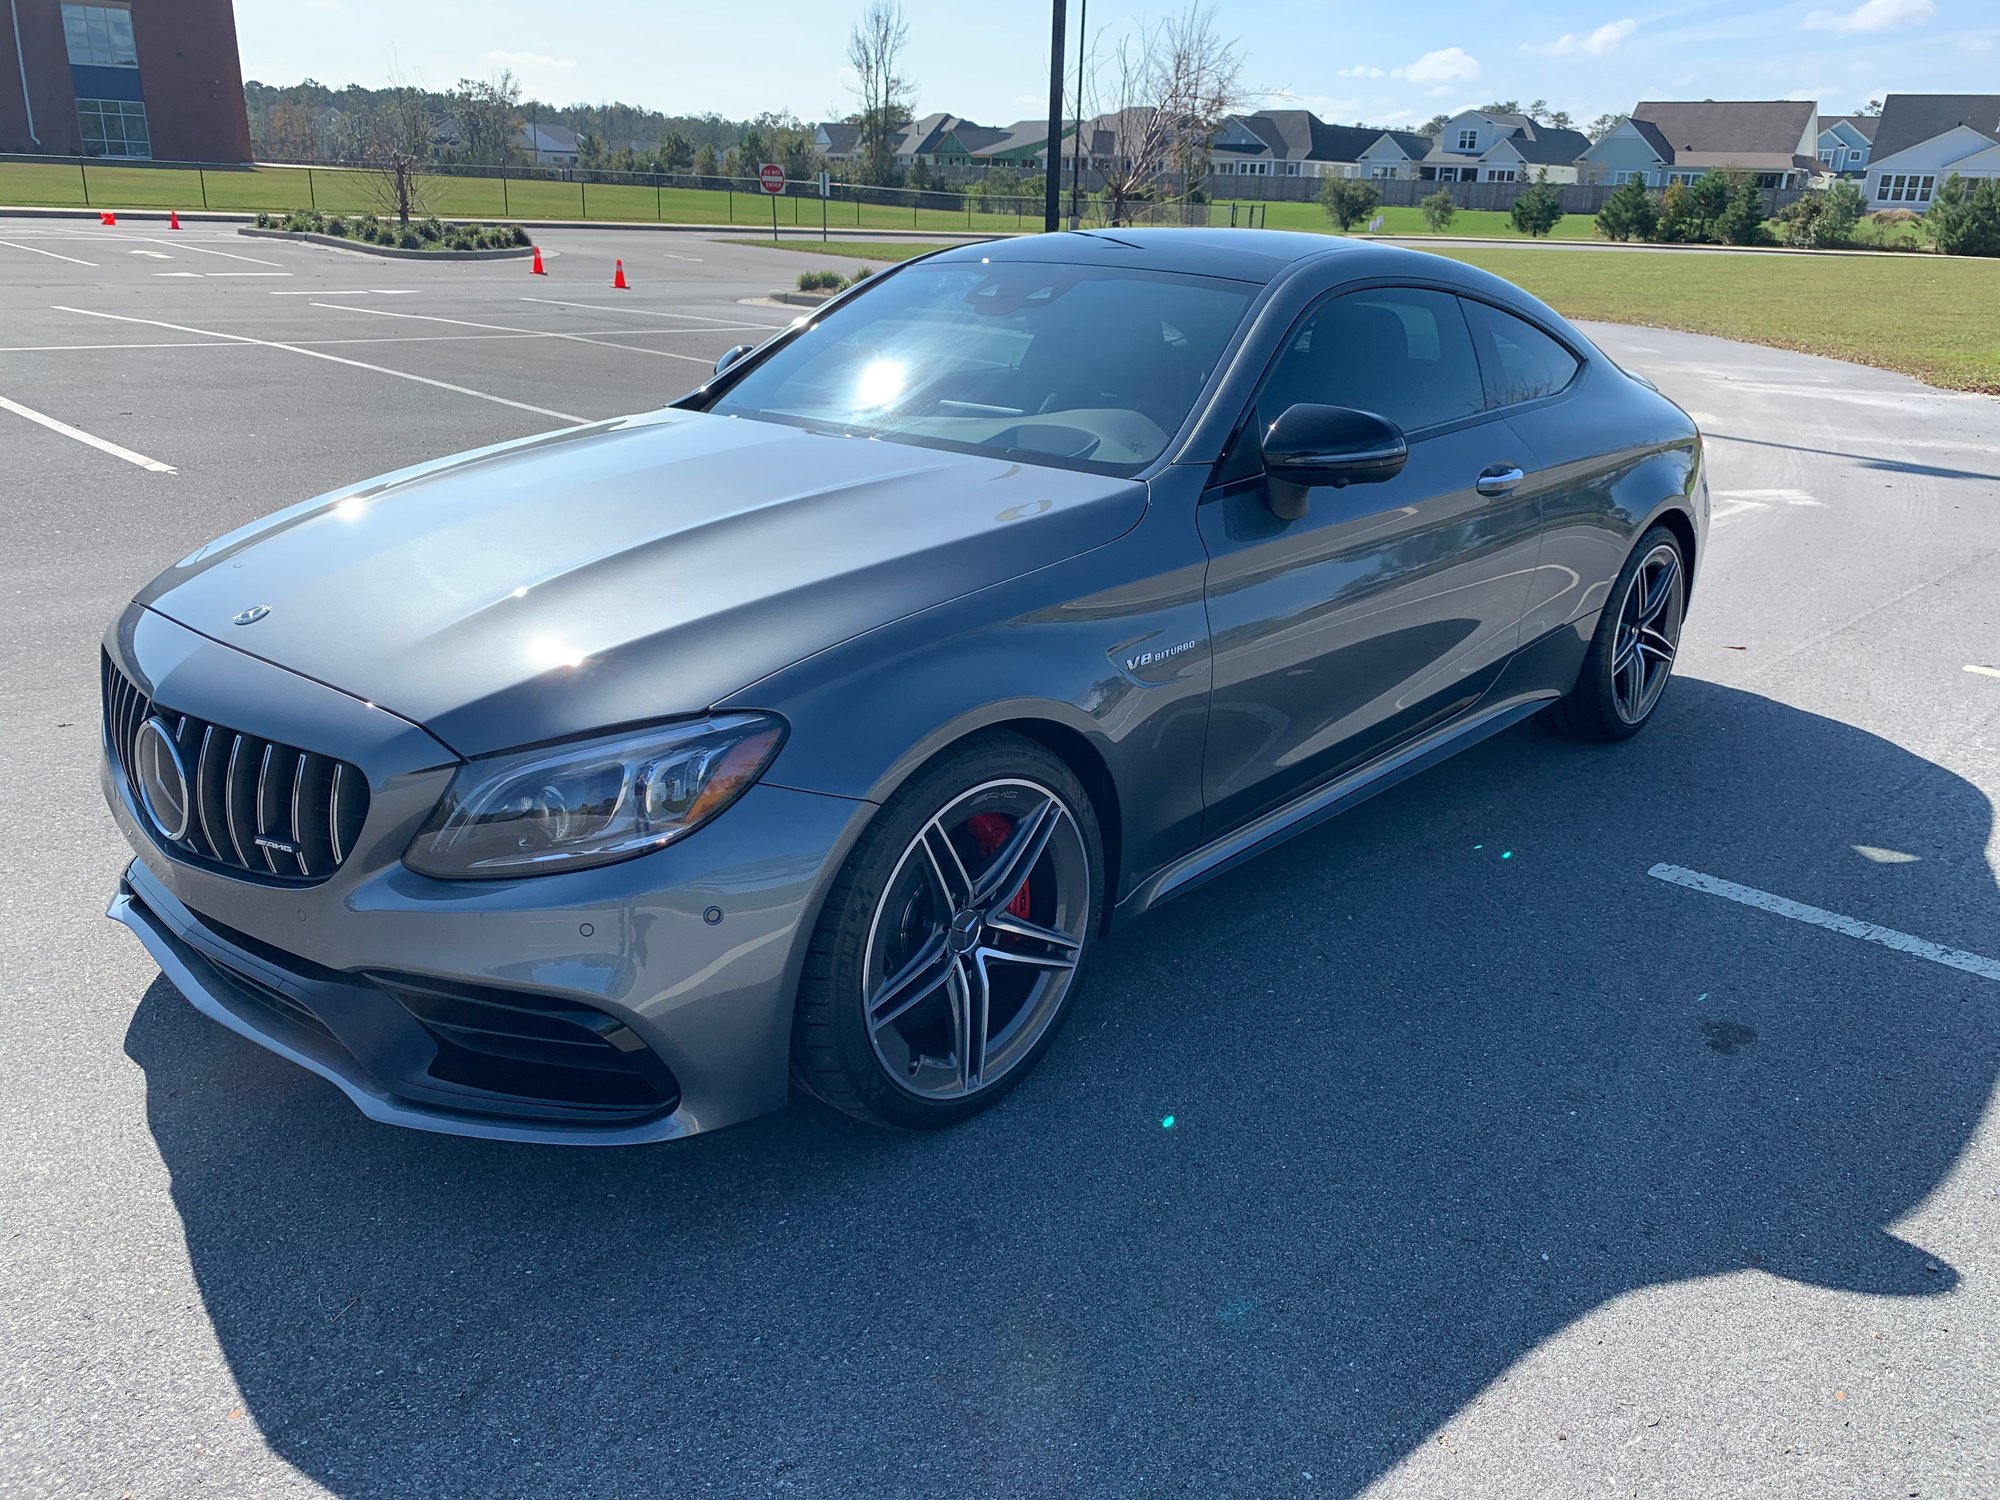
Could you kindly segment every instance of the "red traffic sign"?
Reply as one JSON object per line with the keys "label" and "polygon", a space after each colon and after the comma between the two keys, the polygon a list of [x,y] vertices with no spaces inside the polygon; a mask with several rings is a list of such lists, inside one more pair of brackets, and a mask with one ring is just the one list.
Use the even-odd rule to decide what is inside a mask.
{"label": "red traffic sign", "polygon": [[785,174],[781,165],[774,163],[766,163],[761,166],[759,174],[760,185],[767,194],[778,195],[783,193],[785,186]]}

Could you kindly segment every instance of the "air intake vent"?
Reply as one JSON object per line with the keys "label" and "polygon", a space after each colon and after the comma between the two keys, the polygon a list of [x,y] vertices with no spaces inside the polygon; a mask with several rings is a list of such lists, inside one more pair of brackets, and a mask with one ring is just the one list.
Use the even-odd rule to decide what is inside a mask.
{"label": "air intake vent", "polygon": [[[292,884],[318,884],[339,869],[353,848],[366,818],[369,794],[364,776],[354,765],[177,712],[152,701],[106,657],[101,661],[105,732],[114,763],[139,802],[156,839],[178,857],[235,873]],[[139,774],[142,730],[150,763],[145,781]]]}

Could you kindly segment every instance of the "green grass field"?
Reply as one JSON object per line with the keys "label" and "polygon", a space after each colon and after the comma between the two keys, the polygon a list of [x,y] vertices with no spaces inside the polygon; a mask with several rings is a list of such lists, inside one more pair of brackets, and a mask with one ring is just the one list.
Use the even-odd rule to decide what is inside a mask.
{"label": "green grass field", "polygon": [[[288,167],[197,169],[166,166],[22,164],[0,164],[0,205],[234,211],[316,209],[345,213],[379,211],[371,173]],[[773,205],[760,191],[733,192],[677,187],[439,176],[425,178],[428,207],[442,217],[510,220],[577,219],[769,226]],[[996,213],[834,201],[826,204],[828,225],[838,228],[1012,231],[1039,227],[1039,206],[1027,203],[1025,213]],[[811,228],[821,223],[821,199],[786,196],[776,200],[779,227]]]}
{"label": "green grass field", "polygon": [[[1830,357],[1905,373],[1944,388],[2000,394],[2000,260],[1918,255],[1903,257],[1812,257],[1669,252],[1596,253],[1484,247],[1440,248],[1432,252],[1485,268],[1519,285],[1570,317],[1691,331]],[[941,246],[923,243],[812,245],[786,241],[779,248],[890,261],[906,259]]]}

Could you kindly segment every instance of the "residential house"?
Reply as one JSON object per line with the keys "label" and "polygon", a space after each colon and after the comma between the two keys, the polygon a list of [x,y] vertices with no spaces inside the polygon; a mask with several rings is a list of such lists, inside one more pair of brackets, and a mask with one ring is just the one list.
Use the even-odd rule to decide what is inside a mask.
{"label": "residential house", "polygon": [[[1304,109],[1287,109],[1227,117],[1211,143],[1210,168],[1216,177],[1358,177],[1366,175],[1361,166],[1362,155],[1385,134],[1370,127],[1330,125]],[[1414,153],[1420,157],[1428,147],[1428,141]]]}
{"label": "residential house", "polygon": [[1820,119],[1815,101],[1704,101],[1643,101],[1634,108],[1630,119],[1587,148],[1579,164],[1582,181],[1618,184],[1637,176],[1649,186],[1694,181],[1713,169],[1750,174],[1761,188],[1800,187],[1822,172],[1818,149]]}
{"label": "residential house", "polygon": [[859,153],[860,126],[852,122],[828,122],[814,126],[814,144],[819,154],[830,162],[847,162],[855,159]]}
{"label": "residential house", "polygon": [[1357,176],[1378,180],[1414,180],[1419,176],[1420,166],[1435,144],[1431,137],[1417,133],[1391,130],[1380,133],[1357,157]]}
{"label": "residential house", "polygon": [[1543,126],[1522,115],[1468,109],[1453,117],[1441,130],[1418,165],[1419,180],[1446,182],[1512,182],[1537,178],[1545,172],[1550,183],[1569,183],[1577,180],[1577,161],[1589,146],[1588,138],[1573,130]]}
{"label": "residential house", "polygon": [[574,166],[578,159],[577,133],[560,125],[523,124],[516,132],[516,146],[526,160],[538,166]]}
{"label": "residential house", "polygon": [[1903,208],[1921,212],[1929,205],[1937,186],[1954,173],[1969,178],[2000,178],[2000,94],[1968,95],[1889,94],[1886,99],[1868,167],[1865,192],[1871,209]]}
{"label": "residential house", "polygon": [[[901,174],[921,164],[928,169],[960,169],[1002,166],[1025,170],[1040,168],[1047,143],[1046,121],[1021,121],[1007,127],[989,127],[949,113],[933,113],[899,128],[892,144],[892,162]],[[827,122],[814,127],[815,147],[831,163],[852,162],[861,156],[860,127],[852,122]],[[946,175],[959,176],[963,172],[947,170]],[[1065,129],[1063,139],[1068,140],[1073,132]]]}
{"label": "residential house", "polygon": [[1866,115],[1821,115],[1818,120],[1819,129],[1817,155],[1824,169],[1835,176],[1862,177],[1865,172],[1881,117]]}

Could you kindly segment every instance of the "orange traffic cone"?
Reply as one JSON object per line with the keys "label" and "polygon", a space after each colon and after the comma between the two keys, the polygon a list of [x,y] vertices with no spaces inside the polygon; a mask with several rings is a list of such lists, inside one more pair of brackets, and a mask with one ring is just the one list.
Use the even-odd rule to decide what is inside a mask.
{"label": "orange traffic cone", "polygon": [[170,217],[169,228],[176,231],[180,230],[181,226],[178,218],[177,211],[170,211]]}
{"label": "orange traffic cone", "polygon": [[116,226],[116,221],[115,213],[107,211],[100,211],[100,222],[101,226]]}
{"label": "orange traffic cone", "polygon": [[547,275],[540,247],[536,245],[533,249],[533,255],[531,267],[531,275]]}
{"label": "orange traffic cone", "polygon": [[615,261],[615,274],[612,289],[629,289],[621,258]]}

